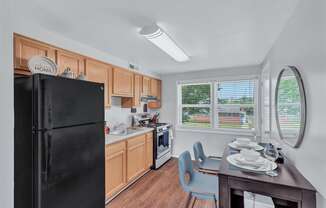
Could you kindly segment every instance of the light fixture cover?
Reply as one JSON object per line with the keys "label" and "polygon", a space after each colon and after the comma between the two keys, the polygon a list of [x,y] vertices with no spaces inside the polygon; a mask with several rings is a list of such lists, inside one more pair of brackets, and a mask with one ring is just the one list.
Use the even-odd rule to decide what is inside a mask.
{"label": "light fixture cover", "polygon": [[170,56],[175,60],[179,62],[184,62],[189,61],[189,58],[185,53],[168,35],[168,34],[163,31],[158,25],[154,24],[151,24],[153,25],[143,27],[140,33],[142,35],[155,45],[158,47]]}

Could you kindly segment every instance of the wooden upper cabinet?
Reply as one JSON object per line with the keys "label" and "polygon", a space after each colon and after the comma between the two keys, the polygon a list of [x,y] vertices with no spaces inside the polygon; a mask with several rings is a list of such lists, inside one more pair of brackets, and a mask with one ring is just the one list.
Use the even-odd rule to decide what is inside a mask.
{"label": "wooden upper cabinet", "polygon": [[114,67],[113,70],[113,94],[114,96],[127,97],[133,97],[133,92],[134,84],[133,86],[134,78],[133,72],[130,71],[125,69]]}
{"label": "wooden upper cabinet", "polygon": [[109,198],[118,192],[125,186],[127,182],[126,177],[126,145],[125,141],[113,144],[111,144],[106,146],[105,173],[105,190],[107,200]]}
{"label": "wooden upper cabinet", "polygon": [[159,80],[157,82],[157,98],[160,102],[161,101],[162,91],[162,82],[163,81]]}
{"label": "wooden upper cabinet", "polygon": [[65,69],[69,67],[73,73],[77,76],[81,73],[85,74],[83,73],[85,73],[84,67],[85,69],[85,59],[84,57],[74,53],[69,52],[62,50],[57,50],[56,59],[57,57],[58,72],[59,74],[63,73]]}
{"label": "wooden upper cabinet", "polygon": [[133,97],[134,103],[133,101],[134,106],[140,106],[141,102],[141,98],[142,86],[142,76],[137,74],[135,74],[134,77],[134,99]]}
{"label": "wooden upper cabinet", "polygon": [[144,76],[143,77],[142,90],[142,94],[143,96],[147,96],[151,94],[151,78]]}
{"label": "wooden upper cabinet", "polygon": [[112,84],[112,69],[111,65],[105,64],[96,60],[88,59],[87,58],[86,63],[85,73],[87,80],[100,83],[103,83],[105,88],[104,91],[104,106],[106,107],[110,107],[111,105]]}
{"label": "wooden upper cabinet", "polygon": [[34,56],[39,55],[48,57],[55,61],[55,49],[52,47],[46,44],[41,43],[15,34],[14,37],[14,63],[15,73],[22,74],[30,74],[30,72],[28,68],[28,60]]}
{"label": "wooden upper cabinet", "polygon": [[158,93],[158,80],[154,79],[151,79],[151,81],[150,88],[151,86],[150,91],[150,95],[156,97],[157,97]]}
{"label": "wooden upper cabinet", "polygon": [[134,94],[132,98],[127,98],[123,97],[121,101],[121,107],[126,108],[136,107],[140,106],[141,102],[142,83],[142,76],[138,74],[134,74]]}

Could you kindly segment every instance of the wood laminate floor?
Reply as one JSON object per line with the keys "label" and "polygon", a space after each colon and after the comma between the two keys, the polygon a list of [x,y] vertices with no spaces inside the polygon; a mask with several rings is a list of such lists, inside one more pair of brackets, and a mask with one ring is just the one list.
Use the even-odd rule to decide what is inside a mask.
{"label": "wood laminate floor", "polygon": [[[140,179],[134,184],[124,191],[109,203],[105,208],[184,208],[187,198],[187,194],[184,192],[179,184],[178,177],[178,163],[177,159],[172,159],[158,170],[151,171],[144,176]],[[207,201],[197,200],[194,205],[195,208],[213,208],[214,206],[213,201]]]}

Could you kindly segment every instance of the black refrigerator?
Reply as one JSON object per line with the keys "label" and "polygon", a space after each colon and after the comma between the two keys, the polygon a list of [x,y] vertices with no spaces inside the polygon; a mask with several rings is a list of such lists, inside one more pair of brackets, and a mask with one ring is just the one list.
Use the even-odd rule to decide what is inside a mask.
{"label": "black refrigerator", "polygon": [[14,84],[15,136],[14,154],[15,158],[14,169],[14,198],[15,208],[105,208],[105,147],[104,124],[104,88],[103,84],[52,76],[37,74],[30,77],[20,78],[15,78]]}

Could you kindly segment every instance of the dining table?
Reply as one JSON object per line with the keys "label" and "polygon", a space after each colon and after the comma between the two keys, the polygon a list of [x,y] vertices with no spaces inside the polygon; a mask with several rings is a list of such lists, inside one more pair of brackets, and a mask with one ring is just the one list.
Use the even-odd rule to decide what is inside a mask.
{"label": "dining table", "polygon": [[226,147],[224,151],[218,175],[219,185],[219,208],[244,208],[244,192],[249,192],[263,195],[271,197],[274,203],[275,208],[316,208],[316,189],[311,184],[299,171],[285,156],[283,164],[277,163],[277,176],[272,177],[263,172],[256,172],[248,171],[230,164],[227,160],[228,156],[239,153],[239,151],[229,147]]}

